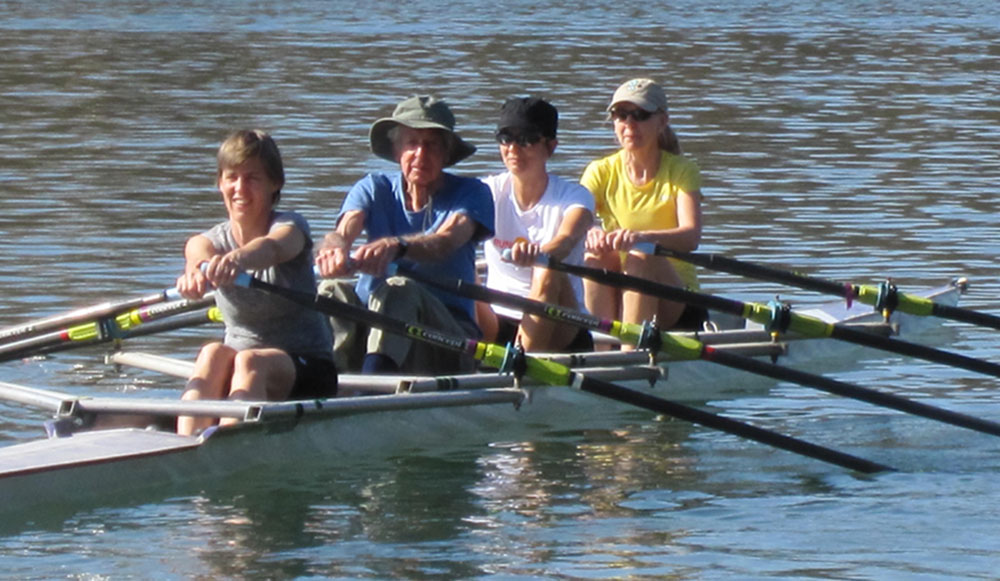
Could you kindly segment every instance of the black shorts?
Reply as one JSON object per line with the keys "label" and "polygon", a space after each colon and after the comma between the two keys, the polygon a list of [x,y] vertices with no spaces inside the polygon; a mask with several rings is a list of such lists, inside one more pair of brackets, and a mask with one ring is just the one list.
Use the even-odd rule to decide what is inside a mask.
{"label": "black shorts", "polygon": [[[508,317],[502,316],[497,316],[498,331],[495,343],[502,345],[513,342],[517,334],[519,322]],[[587,329],[580,328],[575,336],[567,346],[558,350],[561,352],[569,352],[576,353],[594,351],[594,346],[593,337]]]}
{"label": "black shorts", "polygon": [[708,312],[705,308],[688,304],[685,308],[676,324],[672,328],[672,330],[683,331],[702,331],[704,322],[708,321]]}
{"label": "black shorts", "polygon": [[332,359],[298,355],[291,355],[296,374],[295,382],[288,397],[289,400],[317,399],[334,397],[337,393],[338,381],[337,369]]}

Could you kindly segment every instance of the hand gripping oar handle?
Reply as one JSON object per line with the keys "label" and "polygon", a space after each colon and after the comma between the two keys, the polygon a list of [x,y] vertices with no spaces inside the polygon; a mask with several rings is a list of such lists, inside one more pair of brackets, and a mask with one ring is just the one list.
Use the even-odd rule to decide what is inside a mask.
{"label": "hand gripping oar handle", "polygon": [[[628,289],[665,299],[699,306],[712,310],[729,313],[765,325],[768,329],[784,332],[791,331],[808,337],[837,339],[885,351],[968,370],[1000,378],[1000,364],[893,338],[880,336],[848,328],[799,313],[789,312],[778,312],[779,306],[745,302],[686,290],[618,272],[564,263],[548,256],[539,257],[538,263],[552,269],[594,280],[600,283]],[[781,328],[773,328],[776,322],[781,322]]]}
{"label": "hand gripping oar handle", "polygon": [[[877,307],[881,294],[880,287],[837,282],[803,274],[739,260],[716,254],[702,253],[685,253],[657,247],[655,251],[657,255],[671,257],[714,270],[788,285],[825,294],[842,297],[850,301],[855,300]],[[1000,316],[950,305],[940,304],[926,298],[897,292],[896,310],[916,316],[932,316],[1000,330]]]}
{"label": "hand gripping oar handle", "polygon": [[[614,384],[579,374],[560,364],[532,357],[525,357],[525,372],[534,379],[553,385],[569,386],[601,396],[695,423],[863,473],[870,473],[893,470],[890,467],[721,416],[669,400],[655,397]],[[240,276],[235,283],[276,294],[296,303],[334,317],[341,317],[444,348],[465,353],[491,366],[500,367],[507,356],[507,347],[457,337],[431,330],[368,310],[318,295],[281,287],[247,276]]]}
{"label": "hand gripping oar handle", "polygon": [[[960,413],[918,402],[899,396],[839,381],[716,349],[689,337],[662,331],[658,343],[658,351],[687,360],[700,359],[782,381],[788,381],[830,393],[996,436],[1000,436],[1000,424]],[[637,344],[643,335],[643,326],[599,319],[588,314],[499,291],[457,279],[427,277],[407,267],[397,267],[398,272],[424,284],[474,300],[498,303],[559,322],[608,333],[632,344]]]}

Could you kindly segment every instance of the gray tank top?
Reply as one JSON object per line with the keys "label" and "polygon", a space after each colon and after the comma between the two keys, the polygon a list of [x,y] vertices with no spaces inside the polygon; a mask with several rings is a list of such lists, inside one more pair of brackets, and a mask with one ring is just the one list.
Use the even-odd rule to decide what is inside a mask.
{"label": "gray tank top", "polygon": [[[269,347],[281,349],[290,354],[332,359],[332,333],[327,318],[316,311],[302,307],[283,298],[261,290],[231,286],[217,290],[216,303],[223,315],[226,330],[224,344],[238,350]],[[302,251],[291,260],[267,269],[249,272],[252,276],[269,283],[309,293],[316,293],[316,283],[313,267],[311,234],[307,220],[298,213],[274,211],[272,215],[271,230],[288,225],[296,226],[305,235],[306,243]],[[219,252],[229,252],[239,247],[233,237],[230,223],[228,220],[203,233]]]}

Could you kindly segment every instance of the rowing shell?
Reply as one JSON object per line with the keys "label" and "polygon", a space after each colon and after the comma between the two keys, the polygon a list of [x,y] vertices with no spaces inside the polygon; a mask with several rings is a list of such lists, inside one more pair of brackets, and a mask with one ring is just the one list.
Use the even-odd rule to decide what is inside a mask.
{"label": "rowing shell", "polygon": [[[188,402],[142,398],[85,398],[11,385],[0,385],[0,398],[53,411],[56,417],[46,423],[50,438],[0,448],[0,512],[28,510],[41,504],[67,503],[73,506],[110,499],[144,488],[209,482],[224,477],[295,464],[348,465],[364,458],[475,443],[488,443],[536,432],[540,426],[585,428],[617,425],[623,406],[572,389],[524,384],[513,386],[510,377],[486,374],[446,377],[375,377],[346,375],[341,377],[342,390],[385,393],[305,402]],[[642,353],[607,352],[551,356],[589,374],[673,399],[703,402],[770,387],[774,382],[701,361],[671,363]],[[764,330],[751,328],[698,333],[697,338],[707,344],[774,358],[791,366],[808,362],[812,370],[837,368],[857,359],[860,347],[827,339],[794,340],[775,344]],[[239,418],[245,421],[196,436],[179,436],[150,421],[150,427],[115,427],[143,418],[175,418],[178,414]],[[800,312],[831,322],[888,329],[868,306],[833,303]],[[116,363],[134,365],[178,376],[190,374],[190,363],[157,357],[122,354],[115,358]],[[935,325],[935,319],[894,314],[890,326],[911,339]],[[965,284],[953,284],[920,294],[943,304],[956,305]]]}

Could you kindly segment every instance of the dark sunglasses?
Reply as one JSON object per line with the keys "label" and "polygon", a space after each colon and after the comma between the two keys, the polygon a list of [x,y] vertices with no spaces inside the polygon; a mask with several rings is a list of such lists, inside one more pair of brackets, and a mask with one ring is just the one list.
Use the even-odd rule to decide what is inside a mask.
{"label": "dark sunglasses", "polygon": [[611,109],[610,113],[611,119],[621,122],[625,122],[630,117],[637,122],[643,122],[649,119],[654,113],[641,109],[624,110],[622,109]]}
{"label": "dark sunglasses", "polygon": [[496,133],[496,139],[499,144],[506,145],[516,144],[524,147],[532,145],[541,141],[542,135],[538,133],[526,133],[516,134],[505,131]]}

